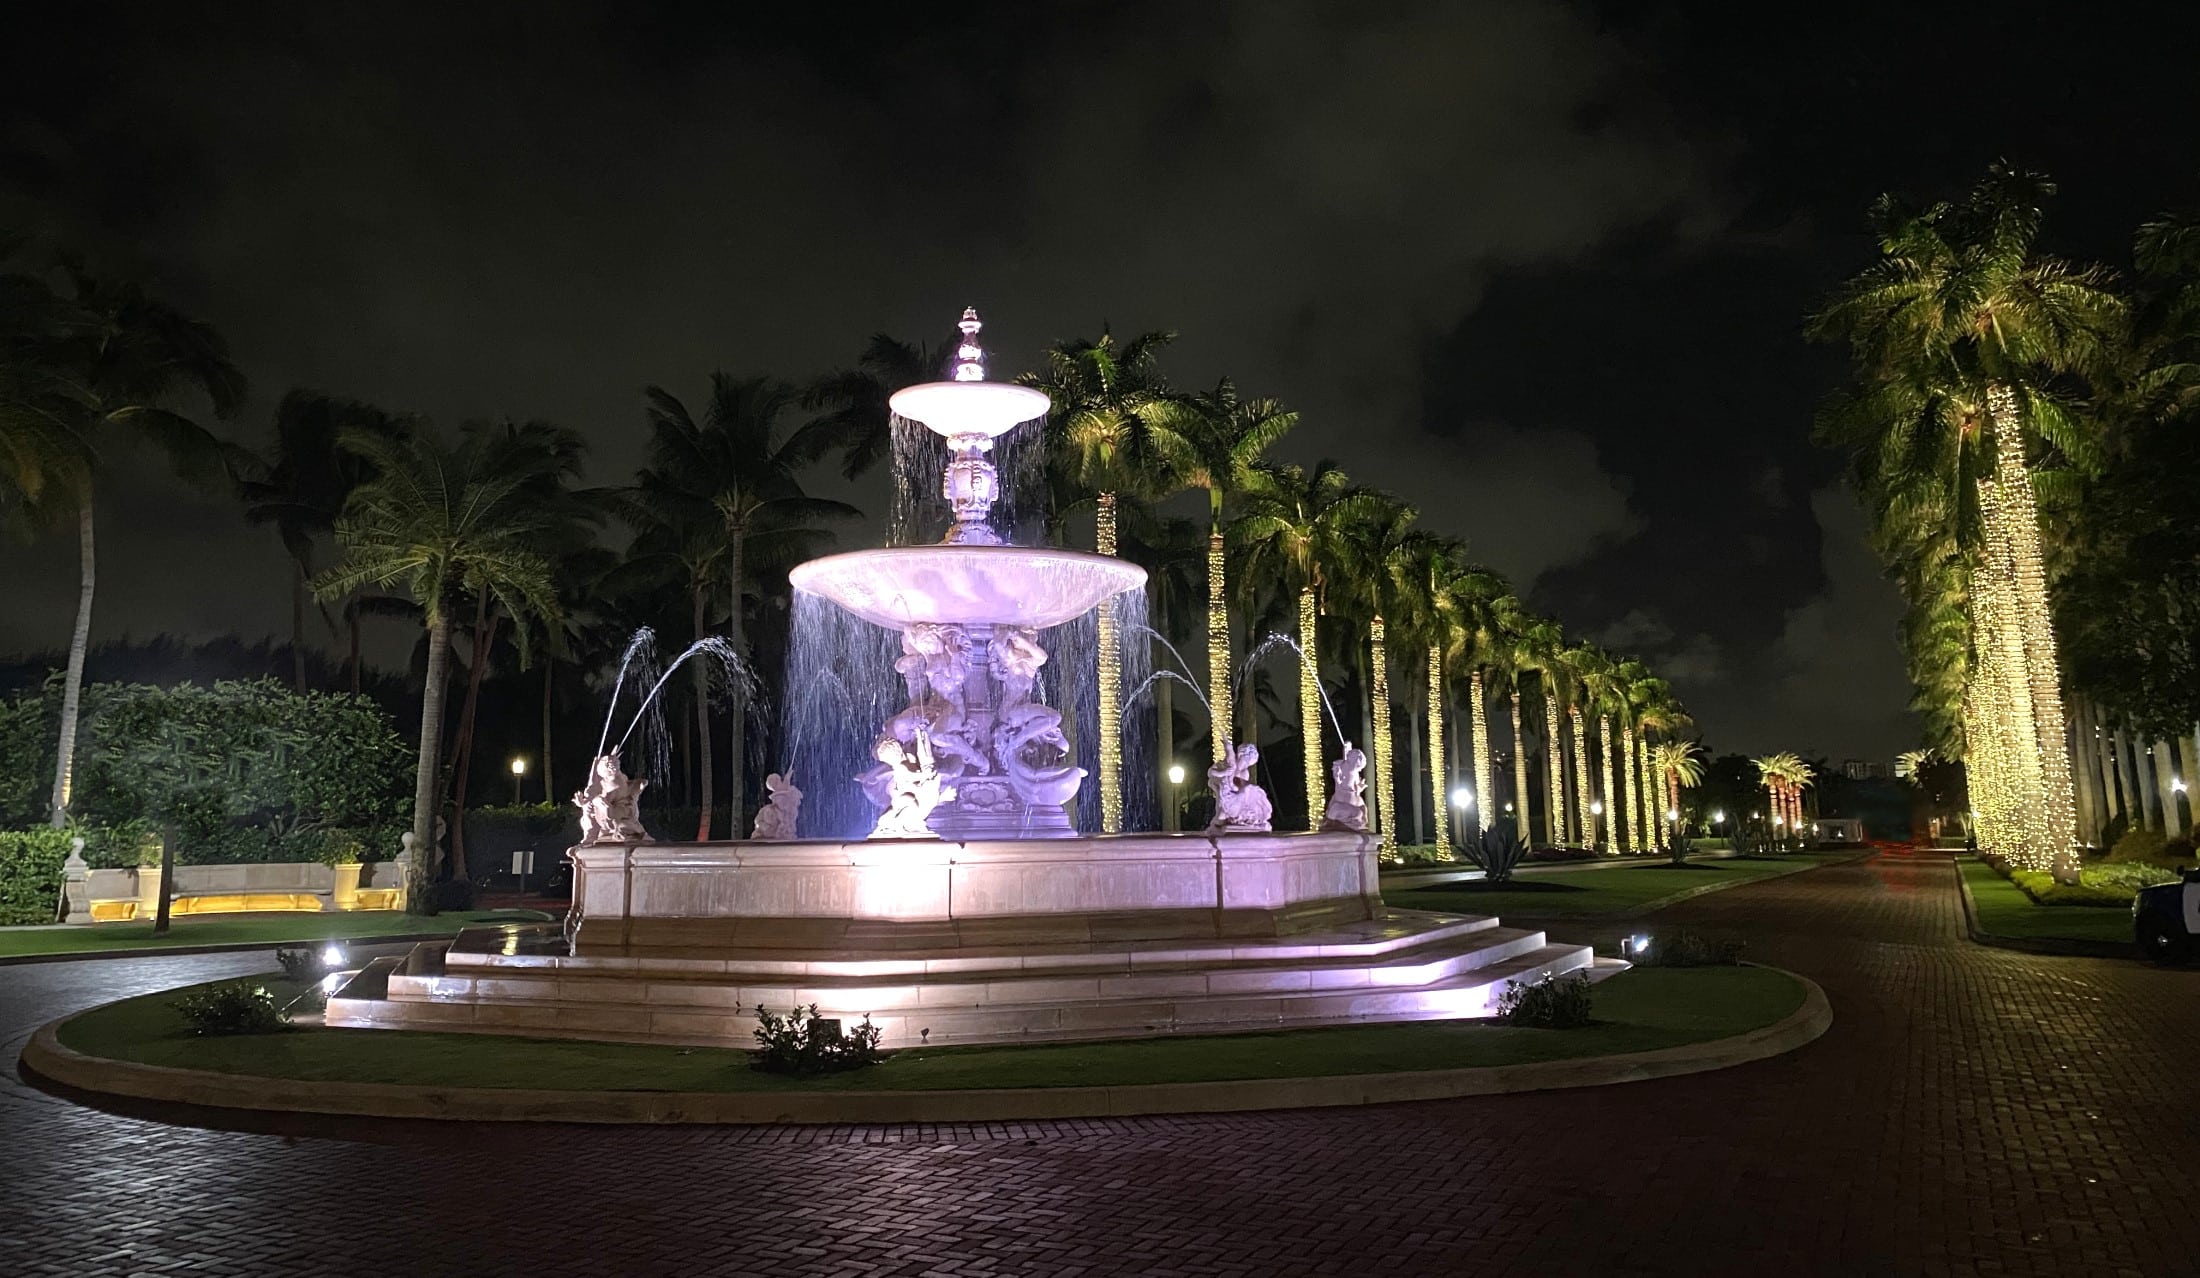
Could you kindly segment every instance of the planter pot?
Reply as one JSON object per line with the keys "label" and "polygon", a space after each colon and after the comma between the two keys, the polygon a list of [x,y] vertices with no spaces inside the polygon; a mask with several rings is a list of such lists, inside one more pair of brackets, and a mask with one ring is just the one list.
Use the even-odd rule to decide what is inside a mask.
{"label": "planter pot", "polygon": [[362,868],[361,864],[355,862],[331,865],[333,904],[335,910],[349,911],[358,909],[358,891]]}

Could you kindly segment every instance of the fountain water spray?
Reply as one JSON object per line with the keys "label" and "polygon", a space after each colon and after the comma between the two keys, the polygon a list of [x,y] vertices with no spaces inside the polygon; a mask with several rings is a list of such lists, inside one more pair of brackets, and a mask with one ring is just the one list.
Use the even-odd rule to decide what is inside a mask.
{"label": "fountain water spray", "polygon": [[1241,699],[1246,682],[1257,663],[1270,649],[1280,646],[1290,648],[1300,659],[1301,677],[1312,680],[1340,749],[1349,744],[1326,691],[1320,681],[1317,668],[1294,637],[1279,633],[1270,633],[1251,649],[1233,684],[1233,700]]}
{"label": "fountain water spray", "polygon": [[653,679],[655,634],[651,628],[644,626],[634,632],[624,649],[609,701],[596,755],[600,758],[608,745],[610,730],[629,668],[638,658],[642,663],[643,677]]}

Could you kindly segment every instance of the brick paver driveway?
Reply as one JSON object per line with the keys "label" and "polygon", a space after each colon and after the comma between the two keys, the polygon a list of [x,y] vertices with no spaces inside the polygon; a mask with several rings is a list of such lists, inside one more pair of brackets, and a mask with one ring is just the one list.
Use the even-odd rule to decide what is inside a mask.
{"label": "brick paver driveway", "polygon": [[[1687,902],[1661,918],[1748,936],[1752,955],[1809,973],[1829,990],[1838,1021],[1826,1038],[1790,1056],[1715,1074],[1603,1089],[1362,1110],[948,1129],[718,1130],[451,1127],[299,1121],[254,1132],[208,1130],[98,1112],[0,1080],[0,1274],[592,1275],[741,1273],[1350,1274],[2200,1274],[2200,1233],[2189,1173],[2200,1156],[2200,975],[2108,961],[2032,957],[1968,945],[1946,862],[1897,856],[1810,872]],[[33,1024],[100,999],[269,965],[261,955],[0,968],[0,1031],[9,1060]]]}

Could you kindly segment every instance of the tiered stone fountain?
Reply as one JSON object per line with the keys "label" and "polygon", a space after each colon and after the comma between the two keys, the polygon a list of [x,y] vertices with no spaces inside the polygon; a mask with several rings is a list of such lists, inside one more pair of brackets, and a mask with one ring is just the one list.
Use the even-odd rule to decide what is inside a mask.
{"label": "tiered stone fountain", "polygon": [[[575,909],[565,928],[526,937],[483,928],[370,965],[329,999],[328,1024],[750,1046],[758,1009],[817,1004],[824,1016],[879,1024],[887,1044],[1032,1041],[1488,1014],[1506,982],[1593,966],[1591,952],[1483,918],[1388,909],[1379,895],[1375,836],[1355,828],[1356,777],[1332,804],[1330,830],[1297,834],[1225,827],[1187,834],[1078,835],[1069,816],[1085,774],[1070,762],[1059,712],[1032,699],[1047,654],[1039,634],[1146,582],[1143,569],[1114,558],[1055,548],[1005,546],[987,521],[999,484],[989,454],[997,437],[1047,412],[1043,393],[983,380],[975,315],[966,311],[954,379],[899,391],[893,409],[945,437],[951,455],[942,484],[956,521],[941,545],[880,548],[824,557],[794,569],[792,584],[901,635],[909,704],[880,728],[874,770],[810,783],[861,785],[880,813],[868,840],[789,840],[798,792],[782,783],[752,840],[666,844],[635,837],[634,791],[609,755],[584,795],[584,842],[573,850]],[[1242,772],[1228,811],[1266,813]]]}

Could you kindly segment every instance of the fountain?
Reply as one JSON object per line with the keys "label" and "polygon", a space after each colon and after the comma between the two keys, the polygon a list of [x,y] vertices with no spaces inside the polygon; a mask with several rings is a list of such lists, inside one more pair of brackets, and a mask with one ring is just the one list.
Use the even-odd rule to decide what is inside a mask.
{"label": "fountain", "polygon": [[[1589,951],[1482,918],[1390,909],[1383,903],[1356,750],[1340,761],[1322,830],[1281,833],[1254,774],[1258,748],[1235,742],[1210,772],[1217,819],[1203,832],[1080,835],[1072,812],[1088,784],[1045,688],[1067,701],[1090,685],[1090,670],[1053,667],[1047,643],[1100,609],[1142,599],[1145,570],[1111,556],[1009,543],[994,526],[996,441],[1049,409],[1042,392],[984,380],[977,315],[966,310],[952,378],[897,392],[892,409],[945,441],[941,488],[954,520],[941,543],[864,549],[809,561],[791,572],[799,615],[838,609],[845,661],[798,649],[792,662],[870,742],[863,764],[807,745],[799,730],[748,840],[653,843],[631,818],[641,784],[622,773],[615,747],[598,760],[581,795],[586,837],[571,852],[575,903],[565,926],[520,936],[479,928],[370,965],[330,997],[328,1023],[748,1046],[758,1009],[816,1003],[827,1018],[872,1019],[890,1044],[1017,1041],[1487,1014],[1506,981],[1595,966]],[[836,819],[839,837],[795,837],[814,806],[860,793],[870,814],[863,834]],[[898,709],[883,688],[890,679],[906,694]]]}

